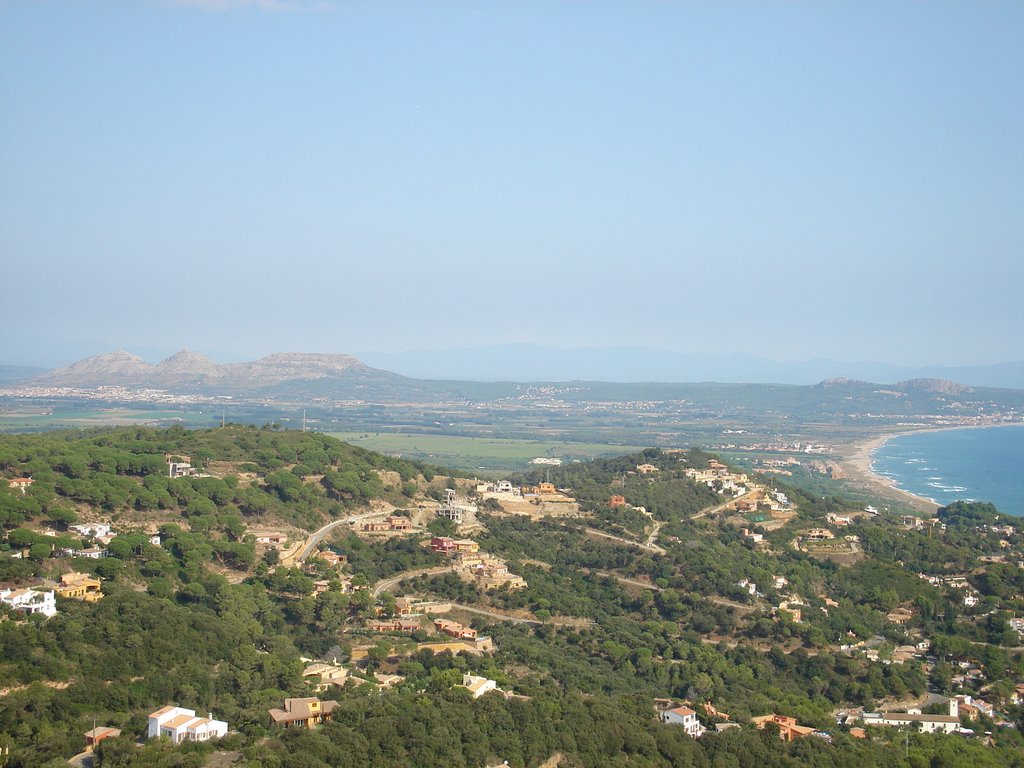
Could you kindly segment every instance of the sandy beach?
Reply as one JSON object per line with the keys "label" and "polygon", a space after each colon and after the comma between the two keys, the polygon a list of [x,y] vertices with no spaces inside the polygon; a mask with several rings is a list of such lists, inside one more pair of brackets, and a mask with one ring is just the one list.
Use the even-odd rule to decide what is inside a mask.
{"label": "sandy beach", "polygon": [[850,479],[864,485],[880,496],[900,501],[916,511],[931,515],[940,507],[930,499],[903,490],[892,481],[873,472],[871,466],[873,453],[890,439],[899,435],[921,432],[941,431],[937,429],[923,429],[889,433],[875,437],[855,445],[851,454],[840,458],[840,462]]}
{"label": "sandy beach", "polygon": [[849,478],[866,486],[884,497],[901,501],[917,511],[931,515],[938,509],[939,505],[927,498],[909,492],[901,488],[889,479],[873,472],[871,467],[873,453],[890,439],[902,435],[965,429],[985,429],[1004,426],[1020,426],[1020,423],[1002,423],[941,427],[934,427],[904,430],[888,433],[851,445],[849,454],[840,456],[839,461]]}

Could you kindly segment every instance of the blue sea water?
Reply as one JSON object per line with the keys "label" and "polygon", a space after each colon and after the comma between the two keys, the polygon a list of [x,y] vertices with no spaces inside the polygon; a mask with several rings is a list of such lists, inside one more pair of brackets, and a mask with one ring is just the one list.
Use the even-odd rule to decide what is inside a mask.
{"label": "blue sea water", "polygon": [[889,440],[872,454],[872,467],[876,473],[892,480],[902,489],[944,505],[960,499],[991,502],[1003,513],[1024,517],[1024,425],[976,429],[963,429],[900,435]]}

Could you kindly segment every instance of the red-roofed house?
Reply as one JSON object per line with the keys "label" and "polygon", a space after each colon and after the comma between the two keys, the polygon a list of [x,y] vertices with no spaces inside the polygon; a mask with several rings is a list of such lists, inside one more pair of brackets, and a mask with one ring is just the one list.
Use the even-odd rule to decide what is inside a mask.
{"label": "red-roofed house", "polygon": [[773,723],[778,726],[780,738],[784,741],[789,742],[793,741],[797,738],[803,737],[813,733],[815,729],[811,727],[803,726],[798,725],[795,718],[773,714],[766,715],[752,718],[752,722],[756,725],[758,729],[763,729],[767,723]]}
{"label": "red-roofed house", "polygon": [[118,736],[121,734],[121,730],[115,728],[105,727],[96,727],[84,733],[86,741],[87,751],[90,751],[104,739]]}

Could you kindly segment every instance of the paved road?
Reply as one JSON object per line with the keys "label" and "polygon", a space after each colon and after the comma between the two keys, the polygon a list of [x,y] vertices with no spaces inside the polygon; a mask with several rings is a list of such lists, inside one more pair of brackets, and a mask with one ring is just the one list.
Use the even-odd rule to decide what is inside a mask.
{"label": "paved road", "polygon": [[293,566],[306,560],[316,549],[325,536],[335,528],[344,524],[351,525],[369,518],[387,516],[387,512],[370,512],[339,519],[326,524],[306,538],[304,543],[295,554],[288,555],[281,558],[281,565],[287,567]]}
{"label": "paved road", "polygon": [[395,576],[380,581],[373,587],[372,594],[375,598],[403,581],[415,578],[422,575],[435,575],[449,572],[453,569],[450,565],[441,567],[425,568],[403,572]]}

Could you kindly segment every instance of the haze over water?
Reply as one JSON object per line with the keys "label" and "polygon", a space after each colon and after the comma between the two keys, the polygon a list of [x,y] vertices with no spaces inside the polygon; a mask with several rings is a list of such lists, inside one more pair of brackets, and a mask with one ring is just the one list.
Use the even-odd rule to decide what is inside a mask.
{"label": "haze over water", "polygon": [[896,482],[900,488],[944,505],[960,499],[992,502],[1003,513],[1024,518],[1024,475],[1021,471],[1021,463],[1024,458],[1024,425],[981,429],[964,429],[901,435],[890,440],[873,454],[872,466],[875,472]]}

